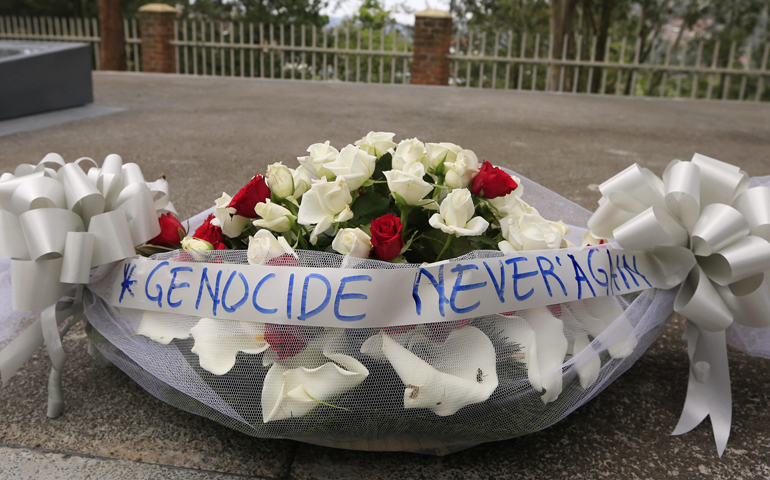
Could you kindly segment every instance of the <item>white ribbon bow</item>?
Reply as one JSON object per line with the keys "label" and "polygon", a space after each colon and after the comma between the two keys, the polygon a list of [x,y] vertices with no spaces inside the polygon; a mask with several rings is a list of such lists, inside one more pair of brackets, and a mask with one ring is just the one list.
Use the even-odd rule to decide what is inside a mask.
{"label": "white ribbon bow", "polygon": [[[31,326],[32,333],[21,335],[0,354],[0,369],[4,380],[12,375],[44,340],[54,365],[49,384],[49,417],[56,418],[61,412],[61,373],[66,357],[61,347],[59,326],[73,314],[75,319],[63,327],[65,331],[80,318],[82,289],[70,300],[59,300],[74,285],[88,284],[92,268],[134,256],[136,246],[146,243],[160,233],[158,214],[167,211],[175,213],[169,199],[167,182],[163,179],[150,183],[146,183],[138,165],[132,163],[124,164],[118,155],[108,155],[100,169],[91,158],[81,158],[72,163],[65,163],[59,154],[50,153],[36,165],[22,164],[11,174],[0,175],[0,259],[11,258],[13,309],[19,311],[43,311],[40,321]],[[87,174],[80,166],[88,163],[93,164]],[[24,358],[9,356],[13,352],[24,352]]]}
{"label": "white ribbon bow", "polygon": [[770,283],[767,278],[770,267],[770,187],[748,188],[749,176],[737,167],[696,153],[691,162],[673,161],[667,166],[662,180],[650,171],[635,164],[600,185],[602,196],[599,207],[589,220],[588,226],[596,237],[612,238],[625,250],[651,252],[668,262],[688,267],[689,273],[680,286],[673,309],[688,319],[686,334],[691,365],[687,399],[674,435],[689,432],[710,414],[719,455],[723,453],[729,436],[731,417],[731,398],[725,336],[725,330],[734,321],[742,325],[759,328],[770,326]]}

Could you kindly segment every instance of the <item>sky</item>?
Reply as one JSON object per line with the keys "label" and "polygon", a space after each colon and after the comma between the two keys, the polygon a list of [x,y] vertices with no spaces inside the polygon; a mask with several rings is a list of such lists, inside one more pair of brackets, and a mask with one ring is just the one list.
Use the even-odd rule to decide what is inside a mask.
{"label": "sky", "polygon": [[[414,12],[429,8],[433,9],[448,10],[449,0],[382,0],[385,5],[385,8],[390,9],[401,3]],[[352,16],[357,10],[361,3],[361,0],[332,0],[329,7],[321,12],[330,17],[340,17]],[[395,14],[396,21],[401,24],[409,25],[413,25],[414,21],[413,13],[402,13]]]}

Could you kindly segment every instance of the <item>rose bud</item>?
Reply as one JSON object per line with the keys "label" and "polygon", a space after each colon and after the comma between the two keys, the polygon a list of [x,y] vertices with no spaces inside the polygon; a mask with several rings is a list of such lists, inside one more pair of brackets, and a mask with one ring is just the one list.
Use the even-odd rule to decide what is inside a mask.
{"label": "rose bud", "polygon": [[271,197],[271,192],[266,183],[264,178],[260,175],[256,175],[251,181],[240,190],[232,199],[228,206],[236,209],[235,214],[248,218],[257,218],[255,207],[257,203],[262,203]]}
{"label": "rose bud", "polygon": [[264,336],[271,349],[277,352],[279,361],[294,356],[307,344],[308,338],[308,333],[302,326],[280,325],[267,323],[265,326],[265,332]]}
{"label": "rose bud", "polygon": [[501,169],[492,165],[490,162],[483,162],[478,174],[473,179],[471,185],[471,190],[474,195],[481,196],[491,199],[507,195],[517,188],[518,185],[511,176]]}
{"label": "rose bud", "polygon": [[390,214],[385,214],[371,222],[370,230],[371,234],[371,241],[375,255],[380,259],[386,261],[392,260],[399,255],[404,245],[404,240],[401,232],[403,227],[400,219],[394,215]]}
{"label": "rose bud", "polygon": [[222,250],[227,248],[224,243],[225,237],[220,227],[211,224],[211,220],[215,218],[214,215],[209,215],[205,222],[193,233],[192,238],[208,242],[214,250]]}
{"label": "rose bud", "polygon": [[182,238],[186,235],[186,231],[181,222],[170,213],[162,214],[158,219],[161,230],[160,234],[147,242],[148,244],[172,248],[180,247]]}
{"label": "rose bud", "polygon": [[292,170],[284,165],[280,162],[278,162],[268,166],[265,177],[266,182],[272,193],[279,199],[283,199],[293,195],[295,190],[293,174]]}

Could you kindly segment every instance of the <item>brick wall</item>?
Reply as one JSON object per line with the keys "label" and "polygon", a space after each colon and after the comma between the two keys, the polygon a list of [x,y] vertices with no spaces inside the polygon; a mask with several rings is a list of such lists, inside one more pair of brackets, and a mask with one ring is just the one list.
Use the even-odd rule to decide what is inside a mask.
{"label": "brick wall", "polygon": [[419,85],[448,85],[449,77],[449,61],[447,57],[450,48],[452,24],[451,15],[447,12],[436,10],[424,10],[415,14],[414,37],[414,51],[411,83]]}
{"label": "brick wall", "polygon": [[126,58],[124,38],[124,27],[120,0],[97,0],[99,16],[100,30],[99,34],[101,38],[100,47],[100,70],[110,70],[121,71],[126,69]]}
{"label": "brick wall", "polygon": [[139,8],[138,15],[141,34],[141,67],[143,72],[170,73],[176,73],[176,54],[175,47],[168,42],[174,41],[174,24],[177,14],[176,9],[164,4],[148,4]]}

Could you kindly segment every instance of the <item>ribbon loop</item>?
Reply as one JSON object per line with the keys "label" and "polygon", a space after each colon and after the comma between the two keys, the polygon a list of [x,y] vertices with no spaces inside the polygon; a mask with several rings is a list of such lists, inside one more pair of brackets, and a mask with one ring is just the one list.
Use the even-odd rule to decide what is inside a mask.
{"label": "ribbon loop", "polygon": [[710,204],[705,207],[692,230],[692,249],[695,255],[707,256],[729,245],[750,233],[749,225],[743,215],[736,209],[724,204]]}
{"label": "ribbon loop", "polygon": [[745,218],[751,230],[751,235],[758,236],[766,240],[770,241],[770,187],[755,187],[747,190],[737,197],[733,205]]}
{"label": "ribbon loop", "polygon": [[688,230],[692,230],[700,211],[699,201],[700,197],[700,169],[691,162],[682,162],[674,159],[669,165],[664,173],[665,195],[665,205]]}
{"label": "ribbon loop", "polygon": [[[670,268],[672,283],[682,278],[682,270],[690,269],[676,296],[674,310],[688,318],[687,336],[691,367],[687,398],[675,435],[689,431],[710,415],[718,450],[721,456],[729,436],[731,415],[729,378],[724,330],[734,322],[753,327],[770,327],[770,284],[767,279],[770,269],[770,187],[748,189],[749,176],[737,167],[697,153],[690,162],[675,160],[668,165],[661,181],[665,204],[658,205],[658,182],[652,180],[636,165],[628,168],[602,184],[600,205],[587,224],[595,236],[613,239],[625,249],[650,252],[662,268]],[[690,248],[691,254],[678,257],[669,250],[672,245]],[[638,212],[638,205],[645,202],[651,207]],[[639,192],[646,192],[647,198],[638,198]],[[682,268],[667,266],[668,262]],[[634,198],[636,205],[627,199]]]}
{"label": "ribbon loop", "polygon": [[766,271],[770,268],[770,242],[758,237],[750,235],[732,243],[718,252],[707,257],[700,257],[699,263],[710,279],[719,285],[725,286]]}
{"label": "ribbon loop", "polygon": [[686,247],[688,243],[688,232],[668,211],[663,208],[652,206],[621,226],[614,230],[614,237],[618,244],[625,249],[632,251],[641,251],[650,250],[656,246],[679,246]]}

